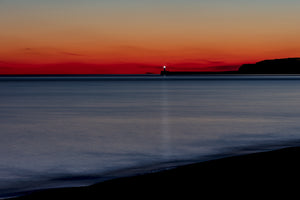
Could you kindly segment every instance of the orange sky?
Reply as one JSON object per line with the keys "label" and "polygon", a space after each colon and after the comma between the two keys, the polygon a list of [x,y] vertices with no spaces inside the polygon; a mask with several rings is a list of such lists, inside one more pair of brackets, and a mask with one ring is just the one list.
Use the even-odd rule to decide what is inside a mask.
{"label": "orange sky", "polygon": [[300,29],[298,25],[300,2],[293,0],[282,1],[276,0],[264,0],[251,2],[232,0],[193,1],[167,0],[158,1],[136,0],[119,1],[115,0],[108,1],[82,0],[43,1],[33,0],[2,0],[0,4],[0,74],[61,73],[115,73],[119,74],[138,73],[159,73],[162,65],[167,65],[169,70],[232,70],[244,63],[251,63],[266,59],[293,57],[300,57]]}

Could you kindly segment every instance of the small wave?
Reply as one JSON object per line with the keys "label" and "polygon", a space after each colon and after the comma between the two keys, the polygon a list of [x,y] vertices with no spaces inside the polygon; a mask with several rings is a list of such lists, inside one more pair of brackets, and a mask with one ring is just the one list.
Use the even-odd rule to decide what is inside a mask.
{"label": "small wave", "polygon": [[66,173],[47,175],[43,178],[35,179],[25,182],[21,182],[13,184],[13,186],[5,188],[0,190],[0,199],[10,198],[12,197],[21,196],[37,191],[41,190],[59,188],[88,186],[105,181],[118,178],[134,176],[146,174],[151,173],[156,173],[161,171],[168,170],[176,168],[180,166],[224,158],[228,157],[246,155],[248,154],[262,152],[276,150],[291,147],[296,147],[300,146],[300,140],[294,140],[290,141],[274,142],[244,146],[235,147],[223,149],[218,152],[214,154],[206,155],[191,159],[173,160],[164,162],[154,163],[150,163],[143,165],[122,169],[110,171],[105,173],[77,174]]}

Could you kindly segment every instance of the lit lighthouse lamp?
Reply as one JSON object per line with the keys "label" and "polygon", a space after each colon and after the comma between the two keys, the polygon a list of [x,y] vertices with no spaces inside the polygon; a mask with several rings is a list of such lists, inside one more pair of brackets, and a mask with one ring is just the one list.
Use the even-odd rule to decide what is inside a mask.
{"label": "lit lighthouse lamp", "polygon": [[161,71],[161,75],[166,75],[167,71],[166,70],[166,66],[163,66],[163,71]]}

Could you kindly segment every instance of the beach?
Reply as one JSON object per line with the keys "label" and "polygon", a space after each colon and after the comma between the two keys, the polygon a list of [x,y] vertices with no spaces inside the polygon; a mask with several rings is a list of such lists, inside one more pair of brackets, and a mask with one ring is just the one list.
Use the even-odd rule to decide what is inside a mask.
{"label": "beach", "polygon": [[192,164],[182,166],[172,169],[135,176],[116,179],[103,182],[86,187],[81,187],[57,189],[51,189],[42,191],[38,191],[14,199],[18,200],[41,199],[94,199],[131,198],[138,199],[163,197],[174,198],[179,197],[194,198],[199,196],[206,197],[228,197],[233,196],[242,198],[258,195],[275,196],[278,194],[283,194],[290,195],[296,192],[297,182],[300,175],[299,169],[300,165],[300,147],[292,147],[277,150],[230,157]]}

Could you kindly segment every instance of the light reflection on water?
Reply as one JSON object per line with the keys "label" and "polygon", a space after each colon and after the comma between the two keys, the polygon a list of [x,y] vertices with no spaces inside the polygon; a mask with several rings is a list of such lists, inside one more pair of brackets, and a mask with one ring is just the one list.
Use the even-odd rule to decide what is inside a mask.
{"label": "light reflection on water", "polygon": [[163,148],[162,152],[165,158],[166,160],[170,154],[171,156],[171,136],[169,124],[169,117],[170,119],[169,112],[169,108],[168,89],[168,83],[165,81],[163,81],[161,87],[161,122],[162,126],[161,130],[162,136],[162,142]]}
{"label": "light reflection on water", "polygon": [[35,189],[39,187],[50,187],[89,184],[103,179],[104,175],[110,172],[142,166],[157,166],[163,163],[175,164],[180,161],[201,160],[219,155],[232,155],[244,151],[257,151],[289,145],[296,145],[300,138],[300,78],[296,76],[267,77],[259,76],[244,77],[234,76],[214,77],[216,76],[163,78],[154,76],[148,77],[134,77],[58,78],[43,79],[39,78],[0,78],[0,137],[0,196],[12,192]]}

